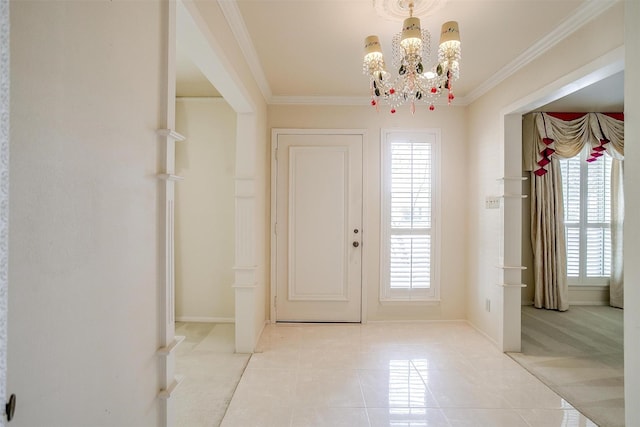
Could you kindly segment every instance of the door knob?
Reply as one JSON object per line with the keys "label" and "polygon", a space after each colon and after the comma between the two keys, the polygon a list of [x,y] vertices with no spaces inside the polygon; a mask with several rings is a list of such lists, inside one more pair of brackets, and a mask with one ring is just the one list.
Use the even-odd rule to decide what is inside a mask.
{"label": "door knob", "polygon": [[14,416],[15,412],[16,404],[16,395],[12,394],[10,397],[9,401],[6,403],[5,407],[5,411],[7,419],[8,422],[12,420]]}
{"label": "door knob", "polygon": [[359,247],[359,242],[355,241],[353,243],[353,247],[357,247],[355,248]]}

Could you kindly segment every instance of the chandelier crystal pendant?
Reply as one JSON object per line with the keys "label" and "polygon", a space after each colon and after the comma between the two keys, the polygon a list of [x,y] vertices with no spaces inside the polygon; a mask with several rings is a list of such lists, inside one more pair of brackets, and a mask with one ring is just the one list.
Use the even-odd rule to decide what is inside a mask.
{"label": "chandelier crystal pendant", "polygon": [[419,18],[413,17],[414,0],[400,0],[408,3],[409,17],[404,20],[402,31],[392,38],[393,55],[392,66],[398,71],[395,76],[386,70],[385,63],[379,38],[373,34],[365,39],[363,71],[370,78],[371,104],[377,109],[381,101],[389,104],[392,115],[401,104],[409,102],[412,114],[418,101],[429,105],[430,111],[435,109],[434,103],[443,93],[447,93],[449,105],[454,99],[452,83],[459,78],[459,64],[461,57],[461,48],[458,23],[452,20],[442,25],[437,63],[428,70],[424,64],[430,60],[431,40],[429,32],[421,28]]}

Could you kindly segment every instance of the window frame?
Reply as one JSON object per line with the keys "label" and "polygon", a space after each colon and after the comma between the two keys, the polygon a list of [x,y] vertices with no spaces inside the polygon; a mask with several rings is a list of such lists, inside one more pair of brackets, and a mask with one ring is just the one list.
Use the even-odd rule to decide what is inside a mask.
{"label": "window frame", "polygon": [[[440,157],[441,134],[440,129],[414,129],[410,130],[394,129],[381,129],[381,195],[380,200],[381,206],[380,237],[380,291],[379,298],[381,302],[435,302],[440,301],[440,210],[441,205],[440,190]],[[430,234],[431,238],[430,249],[431,253],[430,266],[430,285],[428,289],[411,288],[401,289],[391,289],[390,284],[390,240],[392,235],[391,222],[391,144],[397,140],[416,142],[427,142],[431,144],[431,222]]]}
{"label": "window frame", "polygon": [[[568,239],[568,228],[577,228],[579,235],[579,276],[570,276],[567,270],[567,282],[569,286],[609,286],[610,276],[587,276],[587,232],[590,228],[595,229],[607,228],[611,231],[611,222],[588,222],[588,176],[589,164],[586,160],[589,156],[590,150],[590,146],[586,145],[580,153],[569,159],[558,159],[561,161],[574,159],[579,156],[580,172],[580,213],[578,223],[571,222],[567,225],[566,217],[567,213],[563,212],[564,216],[563,220],[564,224],[565,238]],[[561,172],[561,179],[563,190],[565,186],[565,176]],[[600,158],[596,162],[604,161],[610,155],[606,154]],[[563,191],[563,204],[565,204],[565,200],[567,196]],[[609,173],[609,190],[611,191],[610,182],[611,176]],[[565,244],[568,252],[568,240]],[[567,208],[563,205],[563,211]]]}

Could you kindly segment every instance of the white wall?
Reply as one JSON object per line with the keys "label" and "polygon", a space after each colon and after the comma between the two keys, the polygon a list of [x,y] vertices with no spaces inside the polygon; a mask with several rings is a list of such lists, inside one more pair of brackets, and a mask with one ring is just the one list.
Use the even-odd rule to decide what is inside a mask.
{"label": "white wall", "polygon": [[[418,320],[465,319],[465,248],[467,244],[466,216],[467,206],[467,183],[466,108],[441,106],[431,113],[426,106],[418,106],[415,116],[410,115],[409,106],[401,107],[395,116],[385,111],[378,112],[370,106],[353,107],[341,106],[322,107],[318,106],[274,106],[269,107],[269,127],[274,128],[366,129],[363,156],[364,167],[363,210],[363,289],[367,303],[365,310],[367,320]],[[382,128],[416,129],[425,128],[441,128],[441,188],[442,194],[441,219],[441,303],[425,305],[401,303],[380,305],[379,300],[380,229],[380,133]]]}
{"label": "white wall", "polygon": [[549,51],[529,64],[488,93],[470,105],[468,126],[469,136],[469,182],[470,196],[468,217],[469,225],[469,284],[467,292],[467,317],[474,325],[498,342],[500,311],[485,311],[485,302],[488,297],[493,302],[501,303],[497,285],[500,272],[495,267],[499,262],[499,241],[494,237],[500,235],[500,217],[496,212],[483,209],[484,199],[487,195],[500,194],[498,179],[503,175],[504,166],[502,162],[504,134],[501,118],[504,108],[600,57],[623,44],[623,3],[620,2],[561,42]]}
{"label": "white wall", "polygon": [[8,391],[17,394],[17,411],[12,427],[157,426],[160,418],[159,391],[160,360],[155,353],[160,343],[159,303],[163,290],[160,278],[159,252],[160,218],[159,196],[162,185],[157,179],[160,143],[155,130],[163,127],[162,88],[167,79],[162,57],[167,31],[161,2],[59,1],[15,1],[11,5],[11,162]]}
{"label": "white wall", "polygon": [[[640,401],[640,285],[640,265],[637,260],[640,249],[640,218],[636,215],[626,215],[624,228],[625,288],[624,333],[625,387],[625,418],[627,427],[640,425],[640,405],[635,404]],[[640,73],[640,29],[637,24],[640,20],[640,1],[628,0],[625,5],[625,140],[630,141],[625,147],[625,182],[639,183],[640,181],[640,115],[640,83],[637,77]],[[640,212],[640,191],[625,191],[625,208],[628,213]]]}
{"label": "white wall", "polygon": [[235,162],[236,114],[222,98],[178,98],[176,104],[176,130],[187,139],[176,145],[176,174],[185,178],[176,185],[175,229],[176,319],[188,321],[233,321],[235,314],[233,285],[234,275],[235,233]]}

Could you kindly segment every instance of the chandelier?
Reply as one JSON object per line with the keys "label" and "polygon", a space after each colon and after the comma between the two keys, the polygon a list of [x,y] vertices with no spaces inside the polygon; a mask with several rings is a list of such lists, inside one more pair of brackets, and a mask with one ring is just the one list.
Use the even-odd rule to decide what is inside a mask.
{"label": "chandelier", "polygon": [[398,74],[394,76],[386,69],[379,38],[373,34],[365,39],[363,71],[370,78],[371,104],[377,109],[381,101],[389,105],[391,114],[395,113],[397,108],[406,103],[410,103],[411,112],[415,113],[415,104],[421,102],[429,105],[429,110],[435,110],[434,103],[443,93],[447,93],[449,105],[454,99],[452,83],[459,78],[459,64],[461,57],[461,48],[458,23],[454,21],[447,22],[442,25],[437,63],[427,70],[424,64],[430,60],[431,43],[430,34],[426,29],[421,29],[419,18],[413,17],[414,0],[399,0],[409,11],[409,17],[404,20],[402,31],[394,36],[392,40],[393,55],[392,64]]}

